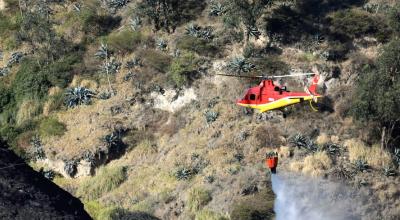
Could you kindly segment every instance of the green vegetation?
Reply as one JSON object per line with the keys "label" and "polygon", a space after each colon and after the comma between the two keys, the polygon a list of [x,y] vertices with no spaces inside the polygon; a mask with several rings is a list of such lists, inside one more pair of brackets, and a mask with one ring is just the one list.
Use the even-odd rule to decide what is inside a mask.
{"label": "green vegetation", "polygon": [[66,130],[66,129],[65,125],[54,118],[46,118],[42,120],[39,125],[39,133],[42,137],[57,136],[62,136]]}
{"label": "green vegetation", "polygon": [[95,177],[89,179],[78,187],[77,195],[78,195],[87,200],[93,200],[98,198],[104,194],[116,188],[125,181],[127,177],[126,174],[126,167],[117,166],[115,167],[103,167],[99,168]]}
{"label": "green vegetation", "polygon": [[207,56],[214,56],[218,55],[219,50],[217,46],[216,46],[211,42],[210,41],[195,37],[191,36],[184,36],[180,38],[179,38],[176,43],[178,49],[185,50],[194,52],[200,55]]}
{"label": "green vegetation", "polygon": [[330,21],[331,25],[330,27],[332,32],[338,34],[346,36],[351,39],[359,38],[366,36],[375,36],[382,40],[389,37],[390,33],[387,26],[383,20],[376,16],[372,15],[366,11],[355,9],[347,9],[349,10],[344,10],[333,13],[330,17]]}
{"label": "green vegetation", "polygon": [[190,211],[194,212],[194,213],[200,210],[212,200],[211,193],[208,191],[202,188],[194,188],[189,192],[187,204]]}
{"label": "green vegetation", "polygon": [[187,85],[192,78],[196,75],[197,71],[196,69],[197,65],[197,60],[196,56],[192,53],[186,53],[181,56],[173,60],[171,65],[170,68],[169,75],[170,77],[177,86],[180,87],[184,85]]}
{"label": "green vegetation", "polygon": [[273,194],[269,188],[260,192],[253,196],[247,196],[240,200],[235,203],[233,209],[231,213],[231,219],[251,220],[254,219],[271,219],[274,215],[273,207],[274,199]]}
{"label": "green vegetation", "polygon": [[356,89],[353,105],[352,115],[357,119],[377,123],[377,131],[381,130],[382,134],[381,138],[385,145],[393,145],[393,130],[399,126],[400,113],[398,110],[400,106],[400,102],[398,98],[400,95],[400,82],[398,78],[400,75],[400,61],[398,58],[400,55],[400,43],[398,40],[394,40],[384,47],[382,53],[378,58],[376,68],[372,68],[367,72],[363,74]]}
{"label": "green vegetation", "polygon": [[221,214],[208,210],[202,209],[204,210],[198,211],[196,215],[195,220],[228,220],[229,218]]}
{"label": "green vegetation", "polygon": [[151,67],[160,72],[164,73],[168,71],[170,67],[172,59],[172,57],[160,51],[152,50],[145,50],[143,51],[142,52],[142,57],[143,55],[145,65],[147,65]]}
{"label": "green vegetation", "polygon": [[143,44],[145,39],[141,32],[137,31],[133,31],[129,29],[126,29],[119,32],[110,34],[107,38],[107,42],[110,47],[115,50],[122,53],[126,53],[131,52],[136,49],[139,45]]}

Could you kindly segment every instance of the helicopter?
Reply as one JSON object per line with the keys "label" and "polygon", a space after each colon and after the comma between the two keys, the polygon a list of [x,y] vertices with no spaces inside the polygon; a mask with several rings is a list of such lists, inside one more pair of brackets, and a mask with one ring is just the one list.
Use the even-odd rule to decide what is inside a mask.
{"label": "helicopter", "polygon": [[[232,77],[246,78],[257,79],[261,79],[261,82],[258,86],[248,89],[244,97],[235,102],[240,106],[247,107],[259,110],[260,113],[273,110],[280,110],[285,112],[286,107],[301,103],[306,101],[310,101],[311,108],[315,111],[319,111],[313,106],[313,102],[317,103],[318,99],[322,97],[322,95],[318,94],[316,90],[320,77],[318,73],[299,73],[301,74],[296,74],[273,76],[266,76],[262,75],[258,76],[250,76],[222,74],[215,74],[218,75]],[[305,87],[305,91],[289,91],[287,87],[283,86],[275,85],[274,82],[275,79],[280,79],[290,77],[310,76],[313,75],[312,83],[309,87]]]}

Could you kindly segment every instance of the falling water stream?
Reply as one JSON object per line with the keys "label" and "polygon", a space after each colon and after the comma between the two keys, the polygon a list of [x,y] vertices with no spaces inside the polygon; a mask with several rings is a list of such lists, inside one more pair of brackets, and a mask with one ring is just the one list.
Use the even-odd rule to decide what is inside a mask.
{"label": "falling water stream", "polygon": [[271,178],[273,191],[276,195],[274,210],[276,214],[276,220],[346,220],[361,219],[354,212],[355,207],[358,205],[358,201],[355,195],[342,184],[334,183],[325,180],[314,178],[308,178],[299,176],[274,174]]}

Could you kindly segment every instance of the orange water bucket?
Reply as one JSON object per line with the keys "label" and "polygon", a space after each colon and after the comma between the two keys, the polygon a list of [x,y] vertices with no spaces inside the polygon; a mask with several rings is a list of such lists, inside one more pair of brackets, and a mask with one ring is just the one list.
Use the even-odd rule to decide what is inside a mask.
{"label": "orange water bucket", "polygon": [[276,173],[276,168],[278,164],[278,157],[274,156],[276,157],[271,157],[267,158],[265,162],[267,167],[270,169],[271,169],[272,174],[273,173]]}

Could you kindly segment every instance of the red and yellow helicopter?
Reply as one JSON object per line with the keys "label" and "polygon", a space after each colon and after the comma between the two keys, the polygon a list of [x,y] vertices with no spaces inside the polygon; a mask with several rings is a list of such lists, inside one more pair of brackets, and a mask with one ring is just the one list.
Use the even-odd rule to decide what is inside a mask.
{"label": "red and yellow helicopter", "polygon": [[[276,76],[246,76],[223,74],[216,74],[223,76],[246,78],[252,78],[261,79],[261,82],[258,86],[248,89],[244,97],[236,102],[239,105],[245,107],[249,107],[254,109],[258,109],[261,113],[272,110],[282,110],[287,107],[296,104],[301,103],[305,101],[309,101],[311,106],[313,110],[318,111],[312,104],[312,102],[317,102],[318,98],[323,96],[317,93],[317,85],[320,77],[318,73],[301,73],[299,74],[295,74]],[[293,91],[289,91],[285,86],[279,86],[274,84],[273,80],[282,78],[291,77],[309,76],[314,75],[311,85],[307,88],[306,86],[304,92]]]}

